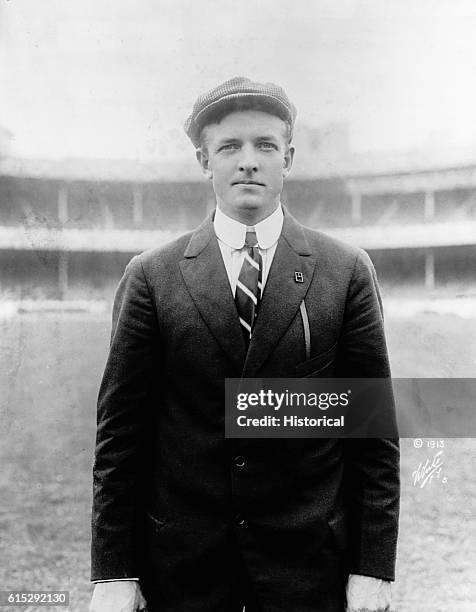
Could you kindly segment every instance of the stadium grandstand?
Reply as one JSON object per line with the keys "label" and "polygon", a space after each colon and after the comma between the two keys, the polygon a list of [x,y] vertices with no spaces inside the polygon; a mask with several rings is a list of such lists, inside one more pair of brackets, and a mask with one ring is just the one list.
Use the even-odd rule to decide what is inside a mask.
{"label": "stadium grandstand", "polygon": [[[192,162],[146,163],[72,159],[60,161],[17,159],[4,154],[0,158],[0,252],[1,298],[5,300],[111,300],[116,285],[127,263],[134,254],[165,243],[181,233],[194,228],[214,206],[213,191]],[[284,204],[302,222],[366,249],[373,260],[383,287],[390,292],[393,288],[432,292],[450,290],[455,294],[476,291],[476,156],[466,154],[433,156],[414,153],[399,156],[352,156],[339,142],[334,155],[320,156],[315,134],[308,129],[303,154],[299,148],[294,170],[285,187]],[[325,142],[328,153],[333,147]]]}

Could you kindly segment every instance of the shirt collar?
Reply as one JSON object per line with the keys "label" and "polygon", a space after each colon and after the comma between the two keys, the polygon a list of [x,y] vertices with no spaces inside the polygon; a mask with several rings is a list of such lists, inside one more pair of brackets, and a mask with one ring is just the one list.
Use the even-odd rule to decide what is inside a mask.
{"label": "shirt collar", "polygon": [[[247,226],[233,219],[227,215],[217,206],[214,219],[214,227],[217,238],[222,241],[230,247],[236,249],[240,249],[244,247]],[[276,210],[266,218],[254,226],[256,233],[259,248],[263,249],[267,249],[273,246],[277,241],[281,233],[283,224],[283,213],[281,204],[279,204]]]}

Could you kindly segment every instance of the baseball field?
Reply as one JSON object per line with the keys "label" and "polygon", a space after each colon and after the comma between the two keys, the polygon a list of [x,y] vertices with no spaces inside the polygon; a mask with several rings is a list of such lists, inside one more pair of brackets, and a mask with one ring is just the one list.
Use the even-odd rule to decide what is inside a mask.
{"label": "baseball field", "polygon": [[[107,350],[110,322],[104,315],[25,315],[0,319],[1,354],[0,373],[1,402],[0,443],[0,590],[69,590],[71,612],[86,611],[90,600],[89,566],[91,473],[95,427],[95,400]],[[402,495],[397,580],[394,586],[395,609],[401,612],[474,612],[476,608],[476,439],[446,439],[442,441],[402,439]],[[410,317],[387,317],[387,332],[394,377],[474,377],[476,362],[476,320],[449,314],[421,313]],[[439,460],[443,462],[438,476],[422,485],[422,480],[414,484],[414,471],[440,451]]]}

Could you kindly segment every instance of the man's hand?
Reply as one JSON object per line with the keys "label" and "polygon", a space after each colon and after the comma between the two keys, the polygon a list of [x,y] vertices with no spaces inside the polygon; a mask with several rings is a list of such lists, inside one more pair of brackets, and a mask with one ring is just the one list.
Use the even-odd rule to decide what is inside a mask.
{"label": "man's hand", "polygon": [[91,602],[89,612],[137,612],[146,609],[146,601],[142,594],[138,581],[128,580],[113,581],[100,583],[95,585]]}
{"label": "man's hand", "polygon": [[351,574],[348,579],[346,591],[347,605],[346,612],[391,612],[391,582],[372,577]]}

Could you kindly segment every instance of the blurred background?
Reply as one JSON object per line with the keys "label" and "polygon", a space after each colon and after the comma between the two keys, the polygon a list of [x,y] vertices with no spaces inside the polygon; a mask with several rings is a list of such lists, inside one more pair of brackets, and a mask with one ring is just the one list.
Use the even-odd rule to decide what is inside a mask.
{"label": "blurred background", "polygon": [[[282,200],[299,220],[366,249],[375,264],[383,293],[389,347],[394,377],[474,377],[476,362],[476,120],[476,7],[472,1],[349,0],[290,3],[284,0],[234,3],[229,0],[85,1],[0,0],[0,307],[1,349],[0,544],[6,552],[0,562],[0,588],[70,589],[72,611],[86,610],[89,596],[89,515],[96,393],[106,358],[113,293],[128,261],[137,253],[164,243],[197,225],[215,205],[210,185],[201,177],[192,146],[181,128],[198,94],[238,74],[283,85],[298,108],[295,163]],[[400,612],[470,612],[476,600],[476,492],[472,469],[476,455],[474,439],[445,439],[442,447],[415,448],[413,440],[402,440],[402,519],[395,599]],[[442,449],[445,461],[442,476],[423,486],[414,483],[412,472]]]}

